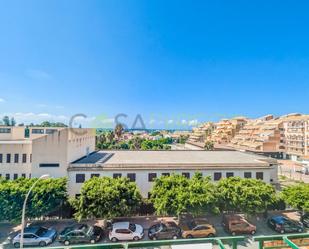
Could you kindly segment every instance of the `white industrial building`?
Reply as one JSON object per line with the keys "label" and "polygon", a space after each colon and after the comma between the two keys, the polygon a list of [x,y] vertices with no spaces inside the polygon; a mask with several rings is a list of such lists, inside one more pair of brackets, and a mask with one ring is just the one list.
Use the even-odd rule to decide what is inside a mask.
{"label": "white industrial building", "polygon": [[135,181],[145,199],[151,189],[155,178],[173,173],[182,174],[187,177],[192,177],[195,172],[199,171],[205,176],[210,176],[213,181],[217,181],[221,178],[235,176],[260,179],[268,183],[276,184],[277,180],[277,160],[253,154],[236,151],[95,151],[95,129],[52,128],[32,127],[26,132],[26,127],[0,127],[0,176],[9,179],[15,179],[19,177],[38,177],[44,174],[48,174],[52,177],[68,177],[68,191],[71,196],[79,195],[83,181],[95,176],[128,177],[131,181]]}

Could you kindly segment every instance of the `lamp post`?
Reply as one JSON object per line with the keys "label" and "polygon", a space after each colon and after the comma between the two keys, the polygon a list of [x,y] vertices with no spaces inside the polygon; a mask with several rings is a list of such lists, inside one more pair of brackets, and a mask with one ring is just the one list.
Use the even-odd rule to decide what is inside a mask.
{"label": "lamp post", "polygon": [[25,216],[26,204],[29,196],[31,192],[37,183],[42,179],[48,179],[49,177],[49,175],[42,175],[37,179],[30,188],[27,194],[26,195],[23,205],[22,214],[21,234],[20,239],[20,247],[21,249],[23,248],[24,234],[25,220]]}

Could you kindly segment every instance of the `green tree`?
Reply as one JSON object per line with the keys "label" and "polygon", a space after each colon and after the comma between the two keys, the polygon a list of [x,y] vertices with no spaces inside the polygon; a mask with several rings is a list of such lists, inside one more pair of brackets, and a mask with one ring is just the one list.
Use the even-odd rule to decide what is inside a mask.
{"label": "green tree", "polygon": [[[59,207],[63,203],[67,201],[67,178],[58,178],[56,179],[50,179],[42,180],[36,185],[32,191],[27,204],[26,215],[29,218],[38,218],[51,212]],[[22,208],[25,196],[32,184],[38,179],[34,178],[30,179],[26,178],[21,178],[16,180],[11,181],[5,180],[0,180],[0,220],[15,221],[20,221],[21,217]]]}
{"label": "green tree", "polygon": [[10,126],[10,118],[8,116],[4,116],[2,122],[3,120],[3,124],[6,126]]}
{"label": "green tree", "polygon": [[209,141],[209,140],[205,142],[204,148],[207,152],[208,151],[214,150],[214,142],[213,141]]}
{"label": "green tree", "polygon": [[157,214],[162,215],[178,215],[183,212],[187,211],[196,214],[212,211],[216,211],[216,206],[215,188],[208,177],[202,177],[201,173],[196,173],[190,180],[184,176],[174,174],[170,176],[163,176],[157,179],[156,179],[155,183],[151,192],[151,201],[153,204]]}
{"label": "green tree", "polygon": [[133,137],[129,143],[130,149],[133,150],[137,150],[141,149],[141,146],[143,139],[139,138],[141,137],[136,136],[134,137]]}
{"label": "green tree", "polygon": [[250,214],[265,212],[277,201],[276,194],[275,190],[272,185],[266,183],[260,180],[254,179],[249,179],[237,177],[232,177],[226,178],[220,180],[217,186],[218,204],[219,208],[223,211],[231,211],[242,212]]}
{"label": "green tree", "polygon": [[84,182],[81,191],[80,198],[71,200],[71,203],[76,210],[75,217],[79,220],[83,218],[110,218],[120,216],[127,216],[136,212],[142,202],[142,198],[135,182],[130,182],[128,178],[115,178],[115,179],[108,177],[95,177]]}
{"label": "green tree", "polygon": [[16,125],[16,121],[15,121],[14,117],[12,117],[10,123],[11,126],[15,126]]}
{"label": "green tree", "polygon": [[282,199],[289,205],[294,208],[309,212],[309,184],[304,183],[300,183],[295,185],[289,186],[283,189],[282,194]]}

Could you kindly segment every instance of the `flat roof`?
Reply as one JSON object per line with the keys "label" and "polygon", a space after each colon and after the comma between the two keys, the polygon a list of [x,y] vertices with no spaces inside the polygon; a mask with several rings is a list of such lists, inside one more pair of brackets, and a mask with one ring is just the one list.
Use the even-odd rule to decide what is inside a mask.
{"label": "flat roof", "polygon": [[249,167],[247,166],[256,167],[268,167],[272,164],[276,164],[277,160],[259,155],[237,151],[178,151],[140,151],[121,150],[117,151],[98,151],[71,163],[70,168],[79,168],[77,167],[87,168],[91,167],[93,168],[97,167],[105,169],[116,168],[121,169],[126,168],[143,169],[155,167],[156,168],[165,168],[167,169],[183,167],[189,169],[197,169],[205,167]]}

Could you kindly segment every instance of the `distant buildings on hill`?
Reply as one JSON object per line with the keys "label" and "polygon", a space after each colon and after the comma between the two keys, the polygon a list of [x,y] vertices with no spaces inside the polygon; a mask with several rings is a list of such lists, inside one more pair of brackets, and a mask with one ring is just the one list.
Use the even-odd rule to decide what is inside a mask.
{"label": "distant buildings on hill", "polygon": [[274,117],[273,115],[269,115],[255,119],[248,119],[243,117],[239,117],[230,119],[224,119],[217,123],[205,123],[194,129],[187,142],[202,147],[208,139],[216,143],[215,147],[222,148],[223,145],[226,149],[233,149],[249,151],[277,158],[290,158],[294,160],[305,160],[309,159],[309,115],[295,114],[290,114],[279,117]]}

